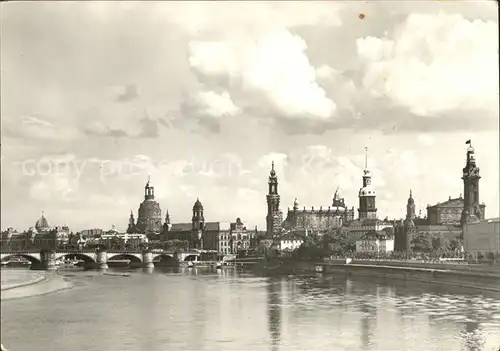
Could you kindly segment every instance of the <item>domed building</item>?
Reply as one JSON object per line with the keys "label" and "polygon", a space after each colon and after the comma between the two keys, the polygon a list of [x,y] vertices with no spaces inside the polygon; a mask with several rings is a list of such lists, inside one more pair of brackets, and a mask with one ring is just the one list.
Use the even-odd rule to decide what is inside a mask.
{"label": "domed building", "polygon": [[45,233],[50,231],[51,229],[47,220],[44,216],[44,212],[42,210],[42,213],[41,218],[36,221],[35,226],[36,231],[41,234]]}
{"label": "domed building", "polygon": [[144,200],[140,205],[138,212],[138,217],[136,227],[138,233],[147,234],[160,233],[162,229],[162,222],[161,211],[159,203],[155,199],[154,192],[154,188],[149,178],[147,184],[146,182]]}

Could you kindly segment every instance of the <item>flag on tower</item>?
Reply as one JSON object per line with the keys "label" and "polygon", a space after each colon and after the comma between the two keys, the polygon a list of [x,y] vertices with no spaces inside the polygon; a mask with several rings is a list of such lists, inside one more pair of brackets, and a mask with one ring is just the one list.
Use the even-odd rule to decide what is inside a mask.
{"label": "flag on tower", "polygon": [[471,144],[471,140],[470,139],[466,141],[465,144]]}

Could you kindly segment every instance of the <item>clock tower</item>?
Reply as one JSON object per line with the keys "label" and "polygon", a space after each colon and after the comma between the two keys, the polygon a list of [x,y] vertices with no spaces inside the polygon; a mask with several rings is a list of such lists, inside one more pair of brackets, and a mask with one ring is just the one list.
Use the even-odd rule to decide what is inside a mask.
{"label": "clock tower", "polygon": [[484,219],[484,205],[479,203],[479,180],[481,179],[479,167],[476,165],[475,152],[470,140],[465,143],[469,145],[466,155],[466,164],[463,170],[462,178],[464,186],[464,205],[462,215],[462,224],[470,220]]}
{"label": "clock tower", "polygon": [[365,147],[366,154],[365,157],[365,168],[363,172],[363,187],[359,191],[359,207],[358,211],[360,220],[369,219],[377,219],[376,197],[376,192],[371,183],[371,173],[368,167],[367,163],[368,159],[367,152],[367,148]]}

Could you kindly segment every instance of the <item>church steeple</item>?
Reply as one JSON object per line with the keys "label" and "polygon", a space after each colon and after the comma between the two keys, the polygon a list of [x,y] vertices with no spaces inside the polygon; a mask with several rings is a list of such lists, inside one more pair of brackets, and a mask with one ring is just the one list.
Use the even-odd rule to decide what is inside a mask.
{"label": "church steeple", "polygon": [[151,182],[150,177],[149,175],[148,177],[148,181],[145,186],[145,200],[154,200],[154,188]]}
{"label": "church steeple", "polygon": [[165,220],[165,224],[170,225],[170,218],[168,210],[167,209]]}
{"label": "church steeple", "polygon": [[274,161],[272,161],[271,169],[268,182],[268,193],[266,197],[267,201],[267,214],[266,218],[267,230],[267,236],[270,238],[274,237],[277,233],[282,223],[282,214],[279,208],[280,202],[280,196],[278,192],[278,178],[274,166]]}
{"label": "church steeple", "polygon": [[136,227],[135,220],[132,209],[130,213],[128,228],[127,229],[127,233],[130,234],[135,233],[137,232]]}

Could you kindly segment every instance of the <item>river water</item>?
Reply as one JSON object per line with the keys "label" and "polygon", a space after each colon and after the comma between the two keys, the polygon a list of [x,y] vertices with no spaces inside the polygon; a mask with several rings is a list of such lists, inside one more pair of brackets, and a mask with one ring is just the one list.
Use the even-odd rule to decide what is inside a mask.
{"label": "river water", "polygon": [[[322,350],[428,350],[478,350],[497,351],[500,346],[500,293],[488,293],[434,285],[329,276],[260,277],[232,270],[217,271],[213,269],[194,268],[174,270],[144,270],[130,271],[130,276],[111,276],[96,272],[45,273],[47,279],[38,284],[2,292],[1,335],[3,345],[12,351],[46,350],[51,351],[120,351],[211,350],[215,351],[278,350],[285,351]],[[2,270],[2,286],[8,279],[8,270]],[[16,293],[5,294],[19,289]]]}

